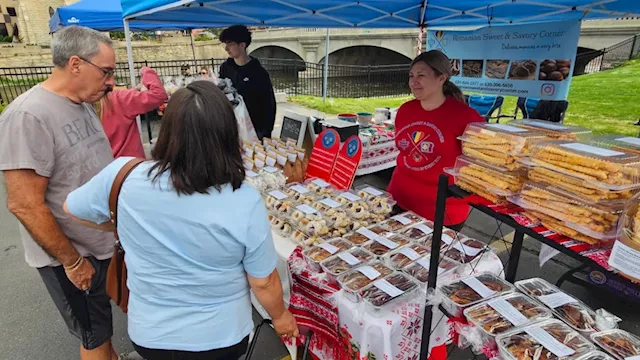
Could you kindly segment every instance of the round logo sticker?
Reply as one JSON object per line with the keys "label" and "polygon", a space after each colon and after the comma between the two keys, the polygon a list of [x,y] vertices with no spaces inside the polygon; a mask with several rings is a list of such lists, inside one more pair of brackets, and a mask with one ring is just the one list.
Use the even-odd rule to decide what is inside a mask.
{"label": "round logo sticker", "polygon": [[356,154],[359,148],[359,146],[358,139],[353,138],[353,139],[350,140],[347,145],[347,156],[351,158],[352,157]]}
{"label": "round logo sticker", "polygon": [[328,132],[324,134],[322,141],[323,146],[328,149],[329,148],[330,148],[335,144],[336,138],[334,133],[332,132]]}
{"label": "round logo sticker", "polygon": [[605,284],[607,280],[606,275],[599,271],[591,271],[589,275],[590,279],[596,284],[601,285]]}

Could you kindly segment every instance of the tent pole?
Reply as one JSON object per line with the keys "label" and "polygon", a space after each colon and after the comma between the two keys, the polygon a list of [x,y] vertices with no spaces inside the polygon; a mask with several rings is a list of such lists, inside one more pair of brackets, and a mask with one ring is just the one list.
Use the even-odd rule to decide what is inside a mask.
{"label": "tent pole", "polygon": [[[194,64],[194,67],[197,67],[197,63],[196,56],[194,40],[193,35],[193,30],[191,29],[189,29],[191,45],[192,52]],[[198,70],[196,69],[195,69],[196,71]]]}
{"label": "tent pole", "polygon": [[325,55],[323,73],[323,103],[327,102],[326,101],[327,95],[328,76],[329,56],[329,40],[330,42],[329,28],[326,29],[325,50]]}
{"label": "tent pole", "polygon": [[[133,59],[131,39],[131,34],[129,24],[129,20],[125,19],[124,22],[124,26],[126,42],[127,53],[129,73],[130,77],[131,87],[132,89],[136,87],[136,79],[134,63]],[[143,144],[144,144],[144,141],[141,124],[141,119],[139,115],[136,117],[136,121],[138,128],[140,137]],[[151,141],[151,139],[148,140]]]}

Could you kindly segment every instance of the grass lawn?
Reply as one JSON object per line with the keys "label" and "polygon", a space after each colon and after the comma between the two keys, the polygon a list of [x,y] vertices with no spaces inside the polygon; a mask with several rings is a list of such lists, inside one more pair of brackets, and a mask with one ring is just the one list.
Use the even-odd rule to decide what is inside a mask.
{"label": "grass lawn", "polygon": [[[606,134],[613,133],[637,136],[640,129],[632,124],[640,117],[640,60],[633,60],[618,68],[598,73],[583,75],[573,78],[568,99],[569,106],[564,123],[583,126],[592,129],[595,134]],[[322,98],[307,96],[297,96],[289,99],[293,102],[329,114],[335,114],[347,112],[351,113],[365,111],[371,112],[377,107],[397,107],[411,97],[376,98],[344,99],[339,98],[327,99],[327,103],[322,103]],[[511,114],[515,108],[517,97],[506,97],[502,110],[503,114]]]}

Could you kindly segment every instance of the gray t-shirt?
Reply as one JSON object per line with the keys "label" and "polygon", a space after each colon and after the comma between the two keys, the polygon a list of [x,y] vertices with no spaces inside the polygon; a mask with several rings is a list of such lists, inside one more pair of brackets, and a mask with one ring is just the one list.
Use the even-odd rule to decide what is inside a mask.
{"label": "gray t-shirt", "polygon": [[[13,101],[0,116],[0,170],[33,169],[36,173],[49,179],[45,200],[64,233],[82,256],[93,256],[101,260],[110,258],[113,251],[114,236],[110,233],[88,228],[75,221],[63,211],[63,205],[68,194],[87,182],[113,160],[111,149],[101,123],[94,110],[88,104],[77,104],[66,98],[51,92],[37,85]],[[60,264],[50,256],[34,241],[24,227],[20,224],[21,235],[25,251],[26,262],[33,267],[56,266]]]}

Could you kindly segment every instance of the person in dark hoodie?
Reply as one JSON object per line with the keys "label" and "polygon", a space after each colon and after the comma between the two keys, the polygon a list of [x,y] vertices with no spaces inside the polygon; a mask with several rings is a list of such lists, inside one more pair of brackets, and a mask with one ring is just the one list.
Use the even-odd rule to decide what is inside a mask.
{"label": "person in dark hoodie", "polygon": [[251,33],[245,25],[234,25],[222,31],[219,37],[225,48],[230,58],[221,65],[219,73],[219,79],[229,78],[244,100],[256,132],[260,140],[264,137],[270,137],[274,127],[276,111],[276,101],[271,81],[268,73],[262,66],[258,60],[248,55],[247,49],[251,42]]}

